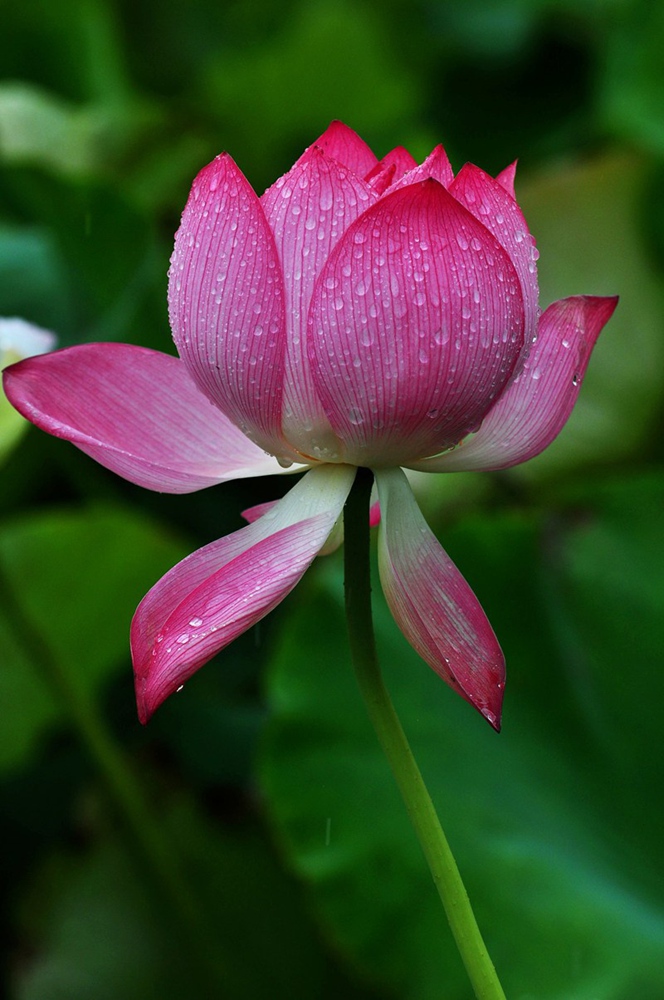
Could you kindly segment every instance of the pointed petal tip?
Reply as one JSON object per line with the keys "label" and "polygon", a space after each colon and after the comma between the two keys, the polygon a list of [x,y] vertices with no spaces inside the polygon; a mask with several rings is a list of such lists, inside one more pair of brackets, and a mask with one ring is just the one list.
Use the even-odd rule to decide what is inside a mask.
{"label": "pointed petal tip", "polygon": [[488,709],[480,709],[481,715],[485,718],[497,733],[501,733],[501,726],[502,722],[501,715],[497,715]]}
{"label": "pointed petal tip", "polygon": [[489,675],[481,688],[474,691],[459,689],[459,693],[485,718],[496,732],[500,733],[502,722],[502,713],[505,685],[505,662],[501,648],[496,644],[496,655],[493,663],[488,672]]}
{"label": "pointed petal tip", "polygon": [[476,706],[482,715],[489,723],[496,732],[500,734],[502,723],[502,710],[505,684],[503,680],[497,682],[494,689],[491,693],[492,697],[490,705]]}
{"label": "pointed petal tip", "polygon": [[139,674],[139,668],[137,664],[134,665],[134,676],[135,694],[138,719],[141,725],[145,726],[148,722],[157,706],[152,706],[149,702],[146,691],[146,684],[147,678],[141,671]]}
{"label": "pointed petal tip", "polygon": [[498,182],[510,196],[516,200],[515,189],[515,179],[518,162],[518,160],[515,160],[500,172],[495,178]]}

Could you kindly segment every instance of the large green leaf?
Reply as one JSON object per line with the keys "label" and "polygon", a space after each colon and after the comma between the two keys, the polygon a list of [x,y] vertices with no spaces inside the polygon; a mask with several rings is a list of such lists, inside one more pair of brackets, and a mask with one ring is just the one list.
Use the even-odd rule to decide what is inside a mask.
{"label": "large green leaf", "polygon": [[646,444],[664,395],[664,339],[660,330],[664,289],[649,260],[639,225],[641,202],[648,176],[648,165],[633,156],[615,153],[584,164],[553,170],[519,188],[519,199],[540,248],[539,272],[542,304],[574,294],[620,295],[619,306],[595,349],[577,405],[566,428],[548,450],[512,474],[531,477],[565,471],[583,464],[624,459]]}
{"label": "large green leaf", "polygon": [[[6,591],[0,599],[0,641],[3,651],[0,675],[0,698],[3,708],[0,770],[19,765],[53,726],[66,720],[67,706],[58,693],[57,672],[76,691],[97,695],[101,686],[121,669],[126,669],[129,698],[131,681],[128,653],[129,621],[138,602],[156,579],[185,554],[182,546],[150,522],[124,509],[93,509],[81,511],[54,511],[22,517],[0,527],[0,589]],[[40,662],[39,645],[47,647],[48,662]]]}
{"label": "large green leaf", "polygon": [[141,872],[116,836],[104,835],[82,852],[52,855],[34,876],[21,902],[23,939],[30,949],[30,960],[21,964],[11,995],[13,1000],[131,1000],[222,997],[226,1000],[272,1000],[278,996],[302,1000],[371,999],[348,979],[325,951],[305,911],[299,890],[279,866],[255,825],[243,823],[233,830],[210,822],[190,801],[171,802],[159,819],[170,836],[196,898],[209,946],[213,949],[221,988],[207,977],[199,955],[194,955],[164,911],[147,890]]}
{"label": "large green leaf", "polygon": [[[57,329],[63,343],[81,340],[134,340],[144,343],[154,334],[150,327],[137,322],[159,267],[164,275],[157,259],[151,223],[117,189],[96,180],[66,179],[34,166],[3,165],[0,171],[0,216],[31,225],[35,223],[45,232],[57,255],[56,264],[61,285],[60,294],[70,304],[72,329]],[[34,321],[36,317],[31,308],[25,316]],[[151,324],[161,334],[157,321]]]}
{"label": "large green leaf", "polygon": [[[208,103],[211,99],[223,122],[223,145],[231,150],[238,162],[251,168],[250,177],[260,185],[274,182],[279,163],[285,169],[290,168],[294,148],[296,157],[335,117],[348,122],[370,142],[388,141],[396,135],[406,145],[422,133],[418,118],[419,80],[400,66],[398,51],[391,52],[385,24],[369,7],[323,0],[315,5],[301,5],[271,37],[243,50],[239,48],[211,64],[200,87]],[[316,82],[311,86],[302,85],[307,80]]]}
{"label": "large green leaf", "polygon": [[[592,531],[580,546],[575,518],[541,534],[542,526],[526,517],[503,514],[471,518],[448,535],[449,549],[481,597],[508,657],[508,685],[503,734],[497,736],[420,661],[398,633],[381,600],[375,600],[379,649],[388,684],[458,859],[489,948],[510,997],[549,1000],[625,1000],[660,997],[664,944],[664,896],[661,857],[654,833],[663,818],[658,796],[623,787],[632,774],[626,762],[619,771],[614,763],[630,741],[641,747],[629,759],[648,757],[661,725],[654,719],[660,700],[644,712],[634,690],[648,688],[656,637],[650,615],[664,588],[664,541],[656,541],[654,503],[648,507],[649,529],[630,530],[631,504],[621,504],[610,521],[590,504],[604,546],[595,554]],[[264,782],[277,832],[294,866],[309,885],[331,935],[353,958],[405,998],[463,1000],[470,994],[420,851],[355,689],[345,642],[339,571],[330,563],[319,568],[316,585],[302,600],[272,663],[269,690],[275,712],[263,758]],[[593,662],[594,709],[606,717],[626,685],[626,646],[632,695],[624,699],[621,725],[598,741],[579,693],[576,659]],[[612,541],[622,540],[624,560],[637,559],[627,585],[618,569],[604,573]],[[629,609],[614,624],[604,618],[624,600],[623,586],[629,587]],[[551,595],[559,586],[562,571],[568,598],[563,608]],[[619,630],[627,615],[641,626],[627,635]],[[618,681],[600,679],[618,666]],[[586,619],[583,610],[597,601],[595,614]],[[661,476],[654,490],[664,499]],[[638,504],[639,488],[633,488],[631,501]],[[574,627],[573,649],[565,642]]]}
{"label": "large green leaf", "polygon": [[661,4],[640,0],[633,0],[629,3],[616,4],[605,26],[604,37],[604,50],[598,87],[599,109],[603,123],[610,132],[637,142],[641,147],[661,155],[664,151],[664,63],[662,56],[664,41],[664,9]]}

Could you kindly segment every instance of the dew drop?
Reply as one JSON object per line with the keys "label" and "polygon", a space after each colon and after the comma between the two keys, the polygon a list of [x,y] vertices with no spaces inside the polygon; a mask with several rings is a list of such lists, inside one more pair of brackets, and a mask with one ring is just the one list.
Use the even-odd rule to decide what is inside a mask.
{"label": "dew drop", "polygon": [[203,623],[201,618],[195,617],[189,621],[189,625],[194,628],[196,628],[200,627]]}

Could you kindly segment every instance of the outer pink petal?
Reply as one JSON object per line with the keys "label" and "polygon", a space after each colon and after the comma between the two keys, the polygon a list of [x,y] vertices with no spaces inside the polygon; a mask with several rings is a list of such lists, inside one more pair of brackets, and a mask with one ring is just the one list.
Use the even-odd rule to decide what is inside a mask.
{"label": "outer pink petal", "polygon": [[309,346],[314,382],[331,424],[345,446],[343,460],[359,465],[403,465],[439,452],[475,429],[509,378],[523,343],[523,309],[517,275],[508,257],[493,236],[436,181],[430,180],[386,194],[350,227],[334,249],[316,284],[309,320]]}
{"label": "outer pink petal", "polygon": [[437,145],[421,165],[416,165],[400,177],[396,177],[391,190],[399,188],[432,178],[436,180],[446,188],[450,187],[454,179],[452,168],[446,153],[442,145]]}
{"label": "outer pink petal", "polygon": [[265,616],[290,592],[323,546],[339,517],[356,472],[349,466],[322,466],[309,472],[275,507],[256,522],[193,553],[164,576],[143,599],[132,621],[131,640],[139,718],[143,723],[168,696],[180,687],[196,670],[248,628]]}
{"label": "outer pink petal", "polygon": [[485,419],[479,431],[450,452],[414,466],[423,471],[493,470],[506,468],[528,460],[541,452],[553,441],[565,424],[575,404],[592,349],[602,329],[610,318],[618,302],[617,298],[575,296],[552,304],[541,317],[538,338],[518,377],[508,386]]}
{"label": "outer pink petal", "polygon": [[317,147],[311,146],[293,168],[262,196],[262,205],[273,232],[284,276],[287,323],[287,349],[285,369],[282,430],[289,444],[300,452],[318,459],[339,455],[340,445],[332,431],[313,383],[306,347],[306,321],[315,281],[332,249],[345,230],[377,197],[368,184]]}
{"label": "outer pink petal", "polygon": [[520,280],[524,304],[525,322],[525,347],[527,352],[537,332],[539,294],[538,290],[536,262],[539,255],[523,214],[513,197],[507,192],[502,184],[472,164],[466,164],[457,175],[450,189],[451,193],[494,235],[509,254]]}
{"label": "outer pink petal", "polygon": [[323,134],[315,141],[314,145],[321,149],[329,156],[348,168],[359,177],[364,178],[378,161],[375,155],[370,148],[353,129],[339,121],[334,120]]}
{"label": "outer pink petal", "polygon": [[16,409],[43,430],[69,441],[108,468],[132,482],[151,489],[173,493],[191,492],[225,480],[279,472],[279,464],[249,441],[197,388],[180,359],[136,346],[114,343],[83,345],[32,358],[10,367],[4,374],[5,392]]}
{"label": "outer pink petal", "polygon": [[382,585],[390,610],[404,635],[419,654],[445,681],[484,716],[496,730],[500,730],[500,719],[505,677],[504,658],[492,629],[475,595],[440,545],[423,518],[405,476],[400,469],[376,472],[382,516],[379,538],[379,568]]}
{"label": "outer pink petal", "polygon": [[237,426],[265,449],[277,455],[284,454],[281,432],[282,392],[286,351],[284,286],[274,239],[256,194],[228,154],[222,154],[200,172],[194,182],[175,241],[169,276],[169,311],[174,338],[181,356],[201,388]]}

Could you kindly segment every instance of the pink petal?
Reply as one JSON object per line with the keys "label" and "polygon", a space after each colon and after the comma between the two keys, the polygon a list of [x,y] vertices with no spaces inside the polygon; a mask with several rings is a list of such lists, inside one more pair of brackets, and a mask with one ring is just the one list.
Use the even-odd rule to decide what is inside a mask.
{"label": "pink petal", "polygon": [[492,629],[475,595],[440,545],[423,518],[404,474],[400,469],[376,471],[382,517],[379,539],[379,571],[386,599],[397,624],[415,650],[446,682],[485,717],[495,729],[499,730],[505,678],[504,658]]}
{"label": "pink petal", "polygon": [[496,176],[496,180],[512,198],[516,200],[515,189],[515,179],[518,160],[514,162],[504,169]]}
{"label": "pink petal", "polygon": [[403,147],[399,146],[394,148],[373,167],[365,177],[365,181],[370,184],[373,190],[380,195],[392,184],[396,183],[409,171],[417,167],[417,163],[408,151]]}
{"label": "pink petal", "polygon": [[338,455],[340,446],[332,431],[313,383],[306,347],[306,320],[315,281],[332,249],[344,231],[377,197],[368,184],[317,147],[312,145],[302,156],[288,174],[281,178],[262,196],[262,205],[273,232],[284,278],[287,325],[287,349],[285,369],[282,429],[285,437],[292,447],[315,458]]}
{"label": "pink petal", "polygon": [[317,139],[313,145],[324,151],[327,155],[348,168],[359,177],[364,178],[377,163],[377,158],[370,148],[358,134],[348,126],[336,120],[331,123],[323,134]]}
{"label": "pink petal", "polygon": [[431,472],[504,469],[528,460],[541,452],[553,441],[565,424],[575,404],[594,344],[616,307],[618,298],[576,296],[553,303],[540,318],[538,338],[518,377],[508,386],[485,419],[479,431],[448,453],[415,465],[419,470]]}
{"label": "pink petal", "polygon": [[[255,505],[242,511],[241,515],[247,522],[252,523],[267,513],[275,507],[278,501],[268,501],[263,503]],[[371,505],[370,510],[369,521],[370,527],[376,527],[380,522],[380,504],[376,502]]]}
{"label": "pink petal", "polygon": [[349,466],[321,466],[311,471],[270,511],[254,523],[193,553],[167,573],[149,592],[138,607],[132,623],[131,640],[139,718],[145,723],[156,708],[214,655],[271,611],[294,587],[327,540],[340,515],[356,471]]}
{"label": "pink petal", "polygon": [[452,168],[446,153],[442,145],[437,145],[421,165],[415,165],[412,169],[402,174],[401,178],[396,178],[391,190],[420,182],[432,178],[436,180],[446,188],[450,187],[454,179]]}
{"label": "pink petal", "polygon": [[539,291],[537,280],[536,261],[539,255],[522,212],[514,199],[500,183],[472,164],[466,164],[457,175],[450,189],[451,193],[495,236],[508,253],[518,274],[523,296],[525,319],[525,348],[528,349],[537,332]]}
{"label": "pink petal", "polygon": [[224,153],[200,172],[194,182],[176,238],[169,276],[169,313],[177,349],[199,386],[237,426],[266,450],[277,455],[285,454],[280,428],[286,343],[283,280],[273,236],[256,194],[230,157]]}
{"label": "pink petal", "polygon": [[275,473],[280,470],[278,463],[249,441],[199,390],[180,359],[137,346],[114,343],[81,345],[26,360],[5,370],[5,392],[14,406],[29,420],[49,433],[69,441],[112,471],[146,488],[173,493],[191,492],[229,479]]}
{"label": "pink petal", "polygon": [[279,501],[267,501],[245,509],[241,512],[241,516],[250,524],[254,522],[274,508]]}
{"label": "pink petal", "polygon": [[517,276],[508,256],[492,235],[437,182],[430,180],[389,193],[352,224],[334,249],[316,284],[309,319],[309,353],[315,385],[333,428],[346,447],[341,459],[359,465],[403,465],[441,451],[476,428],[508,379],[523,344],[523,311]]}

